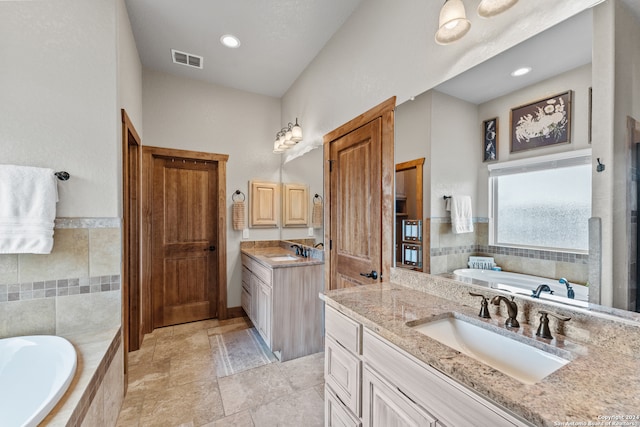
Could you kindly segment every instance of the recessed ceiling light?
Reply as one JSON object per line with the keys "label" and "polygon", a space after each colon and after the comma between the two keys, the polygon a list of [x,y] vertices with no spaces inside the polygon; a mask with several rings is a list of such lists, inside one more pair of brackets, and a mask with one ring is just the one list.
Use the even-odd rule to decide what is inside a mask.
{"label": "recessed ceiling light", "polygon": [[515,70],[511,73],[511,76],[516,77],[522,76],[529,73],[532,69],[531,67],[522,67]]}
{"label": "recessed ceiling light", "polygon": [[241,44],[239,39],[233,35],[227,34],[225,35],[224,35],[220,38],[220,42],[225,46],[231,48],[238,48]]}

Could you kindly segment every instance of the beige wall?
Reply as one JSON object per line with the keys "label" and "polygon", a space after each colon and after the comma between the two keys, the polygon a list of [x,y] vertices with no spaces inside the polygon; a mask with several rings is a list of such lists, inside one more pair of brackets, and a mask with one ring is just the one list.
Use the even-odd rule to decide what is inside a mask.
{"label": "beige wall", "polygon": [[[248,182],[252,179],[280,182],[280,156],[272,153],[275,133],[280,127],[280,99],[177,77],[143,68],[143,89],[144,133],[143,145],[226,154],[230,155],[227,167],[227,196],[228,218],[231,218],[231,196],[237,188],[249,197]],[[227,243],[228,307],[240,306],[241,282],[241,263],[239,247],[243,232],[233,230],[229,220],[227,226]],[[249,240],[279,240],[280,229],[249,229]]]}

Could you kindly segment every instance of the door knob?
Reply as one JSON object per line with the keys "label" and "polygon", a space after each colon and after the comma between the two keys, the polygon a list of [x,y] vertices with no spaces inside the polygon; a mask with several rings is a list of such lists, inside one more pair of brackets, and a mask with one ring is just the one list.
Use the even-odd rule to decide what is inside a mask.
{"label": "door knob", "polygon": [[360,273],[360,275],[365,277],[374,279],[375,281],[378,277],[378,273],[374,270],[370,272],[372,273]]}
{"label": "door knob", "polygon": [[204,249],[204,251],[215,251],[215,249],[216,249],[214,245],[213,245],[209,246],[210,247]]}

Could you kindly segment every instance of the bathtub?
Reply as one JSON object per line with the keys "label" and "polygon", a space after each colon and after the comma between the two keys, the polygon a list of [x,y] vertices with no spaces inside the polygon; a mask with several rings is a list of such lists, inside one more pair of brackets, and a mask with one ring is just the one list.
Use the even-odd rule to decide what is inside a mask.
{"label": "bathtub", "polygon": [[62,337],[41,335],[42,336],[28,336],[0,339],[0,424],[8,426],[37,426],[55,406],[69,386],[75,373],[77,360],[75,349],[71,343]]}
{"label": "bathtub", "polygon": [[567,290],[565,285],[559,283],[558,279],[554,279],[523,274],[489,270],[473,269],[458,269],[453,272],[453,278],[457,280],[478,285],[486,286],[493,289],[497,289],[507,291],[512,293],[531,296],[533,291],[541,284],[546,284],[555,292],[552,294],[545,292],[540,292],[540,299],[565,303],[581,307],[588,307],[588,287],[577,284],[571,284],[575,293],[574,299],[567,298]]}

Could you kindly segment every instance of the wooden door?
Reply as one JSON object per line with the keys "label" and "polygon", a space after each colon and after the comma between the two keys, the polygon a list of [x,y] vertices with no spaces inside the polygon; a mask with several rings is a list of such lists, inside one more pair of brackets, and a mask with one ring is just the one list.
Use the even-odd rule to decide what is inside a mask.
{"label": "wooden door", "polygon": [[331,236],[332,260],[335,264],[335,288],[339,289],[357,284],[376,283],[381,272],[381,137],[381,118],[371,122],[335,141],[331,148],[332,169],[331,174]]}
{"label": "wooden door", "polygon": [[153,163],[152,248],[152,268],[151,273],[153,316],[154,328],[217,317],[218,290],[219,286],[215,253],[217,241],[217,163],[183,159],[172,157],[155,157]]}
{"label": "wooden door", "polygon": [[392,98],[325,136],[325,196],[329,201],[324,209],[329,225],[325,231],[325,242],[329,247],[329,261],[325,268],[325,287],[330,290],[358,285],[375,283],[388,276],[393,258],[394,197],[393,186],[395,171],[393,156],[393,110],[396,98]]}

